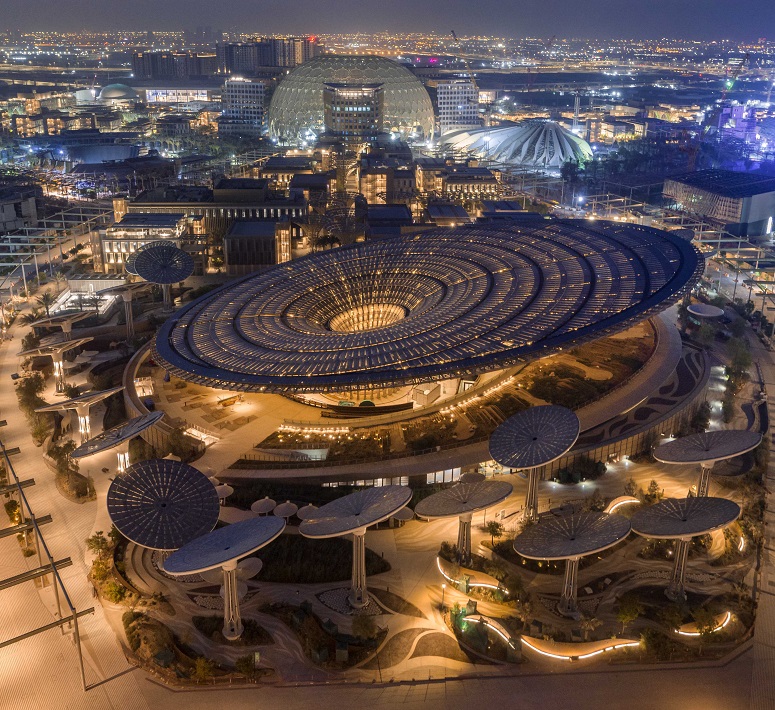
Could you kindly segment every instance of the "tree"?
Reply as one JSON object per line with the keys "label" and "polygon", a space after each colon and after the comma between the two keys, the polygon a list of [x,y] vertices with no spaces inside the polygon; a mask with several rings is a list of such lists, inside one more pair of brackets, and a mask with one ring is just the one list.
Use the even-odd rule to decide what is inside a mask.
{"label": "tree", "polygon": [[697,338],[699,342],[705,346],[711,345],[715,334],[715,329],[708,323],[703,323],[700,327],[697,333]]}
{"label": "tree", "polygon": [[376,637],[378,633],[378,628],[372,615],[364,614],[353,617],[352,633],[359,638],[364,639],[371,639]]}
{"label": "tree", "polygon": [[201,656],[196,659],[193,671],[193,676],[197,682],[205,682],[214,675],[214,666],[213,662],[206,658]]}
{"label": "tree", "polygon": [[622,624],[622,632],[623,634],[627,626],[643,614],[644,608],[639,599],[633,593],[628,593],[621,597],[619,601],[619,608],[617,612],[617,621]]}
{"label": "tree", "polygon": [[716,627],[716,622],[715,615],[705,607],[700,607],[692,612],[692,616],[694,620],[701,638],[700,653],[702,653],[702,644],[708,640]]}
{"label": "tree", "polygon": [[36,302],[45,309],[46,317],[50,317],[50,308],[56,301],[55,295],[49,292],[44,292],[41,296],[37,297]]}
{"label": "tree", "polygon": [[635,496],[637,492],[637,484],[634,478],[630,477],[624,487],[624,495]]}
{"label": "tree", "polygon": [[683,622],[684,615],[682,609],[678,604],[670,604],[660,609],[658,613],[659,621],[665,625],[669,630],[675,630],[679,628]]}
{"label": "tree", "polygon": [[582,616],[580,620],[580,626],[584,634],[584,641],[588,641],[589,634],[595,630],[602,625],[602,621],[601,621],[595,617]]}
{"label": "tree", "polygon": [[495,520],[491,520],[486,523],[485,528],[487,533],[491,535],[491,543],[494,547],[494,539],[499,538],[503,536],[505,531],[504,525],[499,521]]}
{"label": "tree", "polygon": [[99,559],[102,560],[109,547],[108,541],[103,532],[104,531],[98,531],[86,540],[87,549],[93,553],[97,554]]}
{"label": "tree", "polygon": [[255,664],[254,655],[253,653],[238,657],[235,663],[235,668],[237,671],[248,679],[253,679],[255,675]]}
{"label": "tree", "polygon": [[658,502],[662,498],[663,494],[661,489],[659,485],[656,480],[652,480],[649,484],[646,495],[645,494],[646,503],[651,504]]}
{"label": "tree", "polygon": [[27,326],[32,324],[41,319],[43,313],[40,309],[34,308],[30,312],[19,316],[18,320],[19,324]]}

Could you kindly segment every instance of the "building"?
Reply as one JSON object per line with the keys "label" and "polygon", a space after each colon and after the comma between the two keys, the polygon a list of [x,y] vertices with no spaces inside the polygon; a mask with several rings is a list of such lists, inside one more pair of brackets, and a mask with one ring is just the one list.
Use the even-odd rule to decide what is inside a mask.
{"label": "building", "polygon": [[293,68],[317,56],[319,48],[318,39],[313,36],[307,37],[290,36],[276,38],[266,37],[248,42],[234,42],[219,44],[217,48],[217,62],[219,72],[227,74],[251,74],[262,68],[271,67]]}
{"label": "building", "polygon": [[0,234],[37,226],[37,209],[35,193],[35,189],[31,187],[10,188],[0,189]]}
{"label": "building", "polygon": [[424,86],[407,68],[388,59],[373,55],[364,56],[354,55],[322,55],[297,67],[281,80],[273,94],[268,113],[268,128],[270,136],[285,143],[296,144],[314,141],[325,129],[324,93],[326,86],[339,84],[365,86],[380,85],[382,92],[382,130],[425,139],[433,137],[435,121],[432,104]]}
{"label": "building", "polygon": [[295,175],[310,175],[314,173],[314,161],[311,157],[303,156],[272,156],[266,160],[260,169],[260,177],[268,179],[274,188],[287,189]]}
{"label": "building", "polygon": [[266,269],[276,264],[291,260],[291,229],[289,223],[243,219],[234,221],[224,236],[223,246],[224,262],[227,274],[231,276],[239,276]]}
{"label": "building", "polygon": [[[308,205],[302,194],[296,192],[287,197],[271,192],[266,179],[232,179],[222,178],[212,189],[204,186],[178,186],[160,187],[142,192],[132,203],[124,198],[114,199],[114,211],[118,220],[120,214],[165,213],[183,213],[189,216],[199,216],[203,218],[201,230],[217,242],[222,238],[232,223],[238,219],[251,219],[275,222],[304,220],[307,215]],[[293,232],[294,238],[301,234],[294,223]]]}
{"label": "building", "polygon": [[381,84],[343,84],[331,83],[324,85],[323,93],[324,115],[324,129],[326,133],[340,138],[349,143],[363,143],[374,137],[383,130],[384,95]]}
{"label": "building", "polygon": [[227,80],[224,84],[222,98],[222,115],[218,122],[218,133],[224,135],[237,135],[249,137],[258,137],[263,133],[264,125],[264,111],[265,85],[262,81],[234,77]]}
{"label": "building", "polygon": [[358,170],[359,184],[359,191],[365,198],[369,204],[402,202],[406,204],[410,203],[415,194],[415,171],[410,167],[399,166],[393,161],[384,161],[378,158],[367,157],[361,159]]}
{"label": "building", "polygon": [[190,253],[194,258],[195,274],[200,275],[204,272],[206,252],[206,236],[201,227],[202,223],[201,217],[188,217],[184,212],[170,213],[127,214],[110,226],[100,231],[100,256],[95,258],[95,270],[100,270],[106,273],[123,273],[125,263],[129,255],[150,242],[171,240],[180,248]]}
{"label": "building", "polygon": [[212,53],[153,51],[139,51],[132,54],[132,71],[134,79],[184,79],[195,76],[209,76],[217,73],[218,63],[216,54]]}
{"label": "building", "polygon": [[479,127],[481,123],[479,116],[479,99],[477,89],[470,80],[450,80],[446,81],[439,81],[436,87],[437,97],[437,105],[439,120],[439,131],[441,135],[453,130],[459,130]]}
{"label": "building", "polygon": [[772,236],[775,217],[775,176],[724,170],[704,170],[665,180],[662,193],[678,210],[702,217],[736,236],[751,237]]}

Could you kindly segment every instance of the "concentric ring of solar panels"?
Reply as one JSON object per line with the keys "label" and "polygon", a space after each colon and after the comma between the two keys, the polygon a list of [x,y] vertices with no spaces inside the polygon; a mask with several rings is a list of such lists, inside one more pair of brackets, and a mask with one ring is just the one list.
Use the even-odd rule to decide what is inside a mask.
{"label": "concentric ring of solar panels", "polygon": [[135,273],[145,280],[155,284],[173,284],[183,281],[193,273],[194,269],[193,258],[187,253],[171,243],[160,242],[134,252],[133,268]]}
{"label": "concentric ring of solar panels", "polygon": [[[575,220],[540,220],[513,226],[478,226],[444,229],[344,247],[304,257],[235,281],[191,303],[166,322],[155,340],[156,357],[174,374],[187,380],[228,389],[248,391],[329,391],[408,384],[479,373],[540,357],[565,346],[617,332],[667,307],[695,284],[703,270],[702,258],[689,241],[659,230],[633,225]],[[329,327],[333,317],[372,303],[403,307],[406,317],[383,327],[353,332],[336,332]]]}
{"label": "concentric ring of solar panels", "polygon": [[114,478],[107,495],[107,508],[112,521],[125,537],[143,547],[162,550],[176,550],[191,541],[213,530],[218,520],[220,507],[218,497],[212,484],[205,475],[190,465],[173,460],[153,459],[134,464],[122,475]]}

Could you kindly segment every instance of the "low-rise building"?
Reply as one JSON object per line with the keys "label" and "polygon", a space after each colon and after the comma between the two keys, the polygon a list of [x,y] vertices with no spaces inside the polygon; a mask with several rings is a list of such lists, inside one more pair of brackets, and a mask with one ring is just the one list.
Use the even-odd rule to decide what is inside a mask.
{"label": "low-rise building", "polygon": [[233,222],[224,237],[223,245],[224,261],[226,272],[232,276],[238,276],[266,269],[276,264],[291,260],[291,228],[289,222],[276,222],[252,220],[246,219]]}

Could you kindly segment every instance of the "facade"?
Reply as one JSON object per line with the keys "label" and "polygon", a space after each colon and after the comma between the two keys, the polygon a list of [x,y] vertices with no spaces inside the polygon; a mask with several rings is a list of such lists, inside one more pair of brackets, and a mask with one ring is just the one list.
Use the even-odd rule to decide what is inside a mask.
{"label": "facade", "polygon": [[765,237],[772,234],[775,217],[775,177],[753,173],[744,173],[725,170],[704,170],[665,180],[662,194],[671,201],[677,209],[702,217],[722,227],[732,235],[748,237]]}
{"label": "facade", "polygon": [[0,190],[0,234],[37,226],[37,211],[35,190],[31,188],[9,188]]}
{"label": "facade", "polygon": [[268,127],[270,136],[285,143],[296,144],[314,141],[325,129],[324,91],[327,84],[381,85],[383,94],[383,111],[382,126],[385,131],[428,138],[433,135],[435,122],[432,105],[425,87],[407,68],[393,61],[377,56],[350,56],[324,55],[315,58],[296,68],[281,80],[273,94],[268,113]]}
{"label": "facade", "polygon": [[258,137],[263,133],[264,125],[264,111],[265,85],[263,81],[239,78],[235,77],[227,80],[224,84],[222,98],[222,115],[218,120],[218,133],[225,135],[240,135],[250,137]]}
{"label": "facade", "polygon": [[[302,194],[295,193],[288,197],[278,196],[270,191],[266,180],[235,179],[221,179],[213,189],[201,186],[175,186],[155,188],[141,193],[133,202],[120,198],[114,199],[114,212],[134,214],[153,213],[183,213],[190,217],[202,216],[202,231],[216,241],[222,238],[232,223],[238,219],[253,219],[273,222],[303,220],[307,215],[308,205]],[[294,225],[294,237],[299,237],[300,231]]]}
{"label": "facade", "polygon": [[225,268],[228,275],[233,276],[245,275],[253,272],[265,270],[271,266],[291,260],[291,231],[289,223],[274,223],[270,221],[246,220],[236,220],[231,226],[224,237],[223,247]]}
{"label": "facade", "polygon": [[478,90],[470,80],[450,80],[448,81],[439,81],[436,88],[437,94],[437,104],[439,120],[439,132],[442,136],[449,131],[475,128],[481,125],[478,112],[479,104]]}
{"label": "facade", "polygon": [[[195,262],[195,274],[202,275],[204,268],[206,237],[202,231],[200,218],[189,218],[183,213],[159,214],[129,214],[100,232],[100,258],[101,270],[105,273],[124,273],[124,265],[128,256],[150,242],[171,240],[179,247],[192,254]],[[95,260],[95,270],[99,267]]]}
{"label": "facade", "polygon": [[324,114],[324,128],[326,133],[341,138],[346,142],[360,143],[368,140],[383,130],[384,95],[381,84],[332,84],[324,84],[323,94]]}
{"label": "facade", "polygon": [[132,57],[132,69],[133,77],[137,79],[184,79],[194,76],[207,76],[217,73],[218,64],[216,55],[212,53],[202,53],[159,51],[140,51],[134,53]]}
{"label": "facade", "polygon": [[227,74],[251,74],[264,67],[281,67],[293,68],[317,56],[319,49],[319,43],[316,37],[287,36],[289,37],[266,37],[250,42],[235,42],[218,45],[217,50],[218,71]]}

